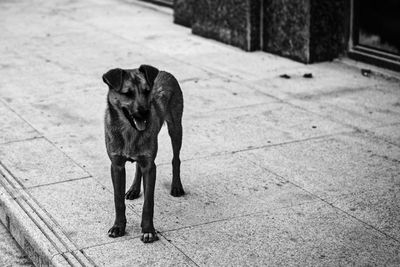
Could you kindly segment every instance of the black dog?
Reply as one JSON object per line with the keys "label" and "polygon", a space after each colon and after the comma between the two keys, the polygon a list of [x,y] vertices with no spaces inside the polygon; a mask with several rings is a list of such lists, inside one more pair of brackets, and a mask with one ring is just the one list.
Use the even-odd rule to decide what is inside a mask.
{"label": "black dog", "polygon": [[[143,176],[144,200],[141,225],[143,234],[141,240],[146,243],[154,241],[158,239],[153,223],[154,199],[154,193],[156,177],[156,166],[154,162],[157,154],[158,145],[157,138],[162,125],[166,120],[173,150],[173,173],[171,189],[171,195],[176,197],[184,195],[180,177],[180,160],[179,156],[182,142],[182,127],[181,122],[183,110],[183,98],[181,89],[176,79],[171,74],[148,65],[142,65],[137,69],[125,70],[117,68],[109,71],[103,75],[103,80],[109,87],[107,99],[108,104],[105,116],[105,140],[108,155],[111,161],[111,174],[114,190],[114,199],[116,214],[115,223],[109,231],[109,237],[124,236],[126,223],[125,208],[125,198],[134,199],[139,197],[142,176]],[[126,161],[136,162],[136,171],[133,184],[125,195],[126,180],[125,165]]]}

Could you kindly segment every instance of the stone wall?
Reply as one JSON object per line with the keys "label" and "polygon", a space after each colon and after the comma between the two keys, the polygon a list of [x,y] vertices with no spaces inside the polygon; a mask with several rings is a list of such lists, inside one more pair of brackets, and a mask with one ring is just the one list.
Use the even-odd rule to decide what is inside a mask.
{"label": "stone wall", "polygon": [[193,7],[195,0],[174,0],[173,6],[174,10],[174,23],[176,23],[184,26],[191,27],[192,23],[193,11]]}
{"label": "stone wall", "polygon": [[273,53],[306,63],[331,60],[345,51],[346,43],[346,20],[348,16],[349,1],[345,0],[174,0],[174,22],[191,27],[193,33],[239,47],[247,51],[262,49],[267,52]]}
{"label": "stone wall", "polygon": [[312,3],[310,12],[311,16],[310,31],[310,62],[315,62],[331,60],[337,57],[346,50],[346,38],[347,32],[346,25],[348,25],[347,20],[350,16],[350,1],[342,0],[311,0]]}
{"label": "stone wall", "polygon": [[263,50],[269,52],[287,57],[304,62],[307,62],[309,57],[309,36],[310,21],[309,16],[310,8],[309,4],[310,0],[264,0],[263,11]]}
{"label": "stone wall", "polygon": [[195,11],[193,15],[192,28],[193,33],[209,38],[215,39],[225,43],[237,46],[247,51],[259,49],[260,2],[262,0],[195,0],[193,6]]}
{"label": "stone wall", "polygon": [[263,11],[264,22],[263,26],[263,50],[269,52],[284,56],[306,63],[331,60],[335,58],[345,50],[345,28],[346,0],[265,0]]}

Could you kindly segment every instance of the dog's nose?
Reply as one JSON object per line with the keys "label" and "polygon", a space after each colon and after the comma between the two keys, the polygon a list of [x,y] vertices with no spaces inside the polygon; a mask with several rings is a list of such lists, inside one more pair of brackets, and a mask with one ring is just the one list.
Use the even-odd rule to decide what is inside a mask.
{"label": "dog's nose", "polygon": [[139,107],[138,110],[139,117],[140,116],[143,118],[145,118],[149,116],[150,112],[150,110],[146,108],[142,107]]}

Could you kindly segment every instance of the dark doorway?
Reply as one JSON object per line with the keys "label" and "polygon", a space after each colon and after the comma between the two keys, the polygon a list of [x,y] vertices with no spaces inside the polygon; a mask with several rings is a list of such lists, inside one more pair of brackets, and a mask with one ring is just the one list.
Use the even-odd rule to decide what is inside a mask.
{"label": "dark doorway", "polygon": [[400,0],[387,0],[383,1],[377,0],[353,0],[352,5],[352,40],[350,50],[350,54],[356,57],[361,57],[361,59],[371,60],[378,64],[400,69]]}

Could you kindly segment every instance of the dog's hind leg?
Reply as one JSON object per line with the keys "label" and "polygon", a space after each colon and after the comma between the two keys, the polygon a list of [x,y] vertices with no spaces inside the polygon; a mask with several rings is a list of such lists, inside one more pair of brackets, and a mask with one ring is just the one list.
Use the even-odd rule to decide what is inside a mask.
{"label": "dog's hind leg", "polygon": [[125,197],[126,199],[131,200],[138,198],[140,195],[141,183],[142,177],[142,173],[138,163],[136,163],[136,170],[134,180],[129,190],[126,192]]}
{"label": "dog's hind leg", "polygon": [[171,140],[173,151],[173,157],[172,164],[173,174],[170,194],[175,197],[183,196],[185,193],[182,186],[180,175],[180,163],[181,165],[180,156],[180,152],[182,144],[182,129],[181,118],[174,118],[171,116],[170,120],[167,120],[168,130]]}

